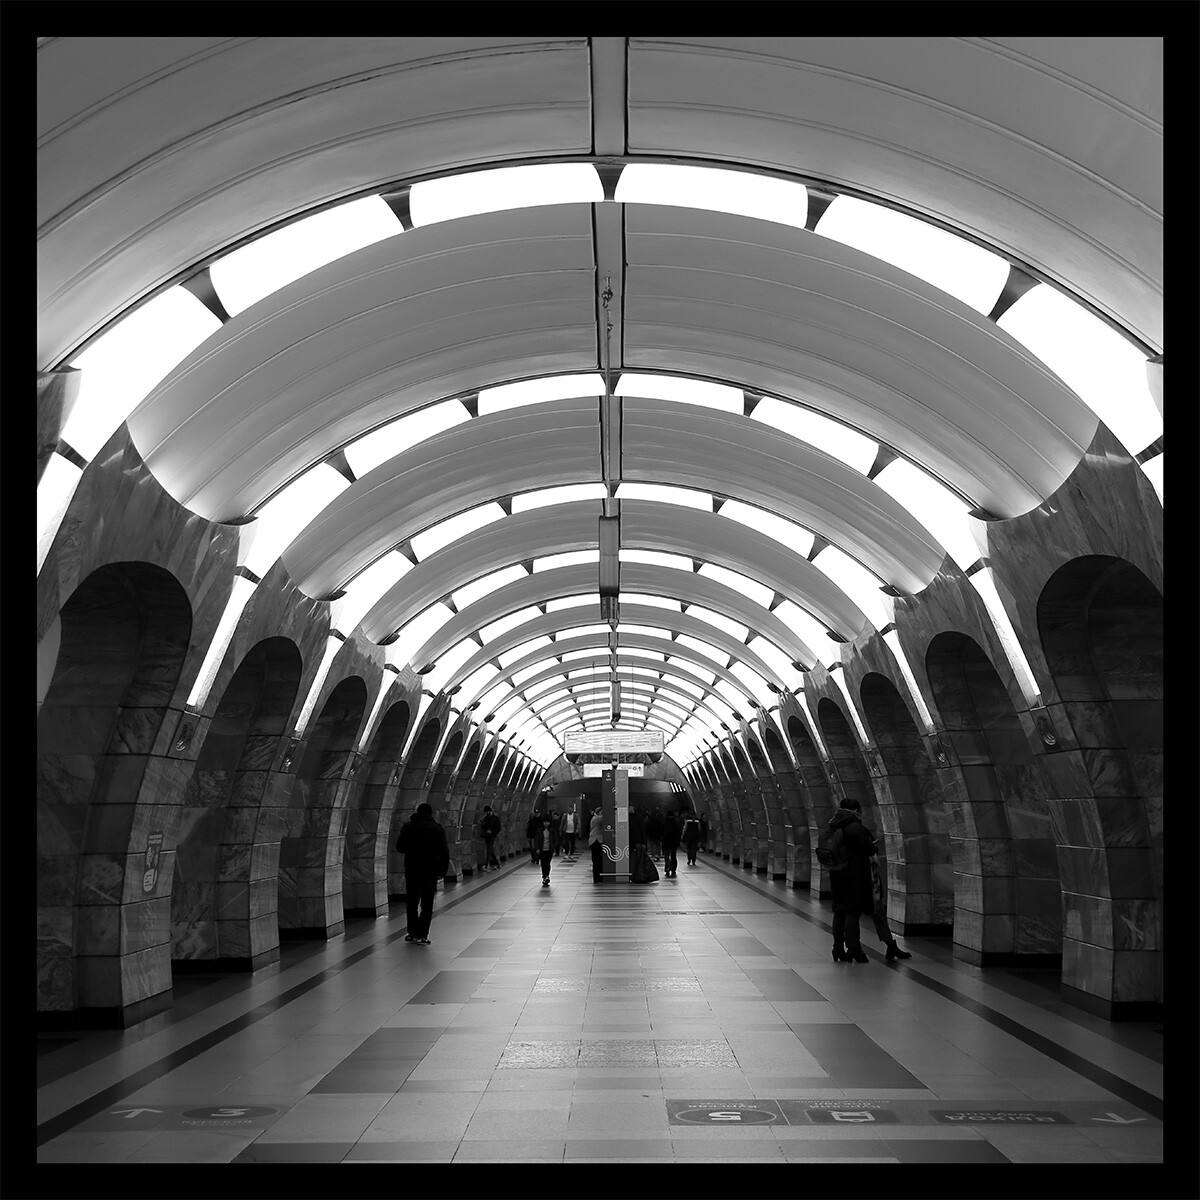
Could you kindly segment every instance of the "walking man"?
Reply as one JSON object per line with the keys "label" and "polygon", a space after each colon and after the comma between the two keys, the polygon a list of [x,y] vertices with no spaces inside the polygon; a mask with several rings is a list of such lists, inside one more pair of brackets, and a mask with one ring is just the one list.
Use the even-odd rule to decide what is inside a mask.
{"label": "walking man", "polygon": [[570,860],[575,858],[576,828],[577,817],[572,807],[563,814],[561,827],[563,843],[564,858]]}
{"label": "walking man", "polygon": [[424,945],[431,944],[428,935],[431,922],[434,898],[438,880],[444,878],[450,859],[447,840],[443,827],[434,819],[431,805],[422,802],[407,823],[402,826],[396,845],[397,852],[404,854],[404,863],[407,921],[406,942]]}

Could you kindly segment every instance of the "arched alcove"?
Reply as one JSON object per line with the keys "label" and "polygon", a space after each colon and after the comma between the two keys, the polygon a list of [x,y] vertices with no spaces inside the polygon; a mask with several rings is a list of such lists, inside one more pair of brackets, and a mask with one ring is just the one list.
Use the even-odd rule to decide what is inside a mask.
{"label": "arched alcove", "polygon": [[804,790],[809,826],[809,870],[810,890],[822,897],[827,897],[830,892],[828,873],[814,856],[819,835],[831,818],[837,802],[832,793],[827,772],[811,735],[799,717],[790,716],[787,723],[787,733],[792,742],[797,764],[797,773]]}
{"label": "arched alcove", "polygon": [[888,917],[906,935],[950,936],[954,912],[954,875],[950,844],[950,815],[937,773],[906,704],[892,681],[879,673],[867,673],[860,688],[864,716],[883,765],[884,779],[897,825],[896,835],[884,835],[888,843]]}
{"label": "arched alcove", "polygon": [[809,817],[802,787],[782,740],[772,727],[768,726],[764,738],[765,748],[786,815],[787,824],[786,841],[786,876],[793,887],[808,887],[811,879]]}
{"label": "arched alcove", "polygon": [[411,718],[410,705],[402,699],[388,707],[367,749],[365,763],[350,793],[347,809],[343,867],[343,910],[346,916],[385,916],[388,911],[387,886],[387,865],[391,818],[400,781],[400,759]]}
{"label": "arched alcove", "polygon": [[752,733],[747,742],[749,763],[758,788],[767,828],[758,836],[754,861],[757,870],[774,878],[785,877],[787,857],[786,826],[779,787],[758,739]]}
{"label": "arched alcove", "polygon": [[953,767],[945,772],[944,786],[954,818],[951,832],[955,877],[954,947],[956,956],[981,965],[1053,965],[1062,960],[1061,888],[1049,806],[1053,786],[1032,754],[1008,692],[987,655],[969,635],[949,630],[936,636],[927,649],[926,666],[930,687],[950,748]]}
{"label": "arched alcove", "polygon": [[349,676],[335,686],[309,730],[290,796],[280,853],[278,914],[281,936],[334,936],[343,931],[342,887],[347,790],[355,772],[354,749],[368,700],[367,684],[358,676]]}
{"label": "arched alcove", "polygon": [[1070,735],[1045,755],[1060,792],[1051,803],[1063,883],[1063,992],[1067,998],[1106,1015],[1134,1015],[1162,1002],[1162,843],[1164,710],[1163,669],[1164,632],[1162,596],[1142,572],[1122,559],[1089,555],[1066,564],[1047,582],[1038,602],[1038,630],[1057,696],[1053,720],[1066,723]]}
{"label": "arched alcove", "polygon": [[279,840],[275,808],[281,783],[288,778],[272,770],[300,684],[303,664],[299,649],[289,638],[273,637],[256,643],[244,656],[223,691],[201,745],[195,768],[182,795],[171,897],[172,966],[175,971],[257,968],[278,959],[277,925],[274,919]]}
{"label": "arched alcove", "polygon": [[104,564],[85,578],[61,607],[58,652],[37,719],[36,844],[38,875],[37,991],[39,1012],[63,1012],[86,1007],[121,1025],[170,1002],[169,910],[178,796],[192,768],[191,760],[168,760],[171,706],[188,652],[193,612],[184,588],[170,572],[154,564],[132,561]]}
{"label": "arched alcove", "polygon": [[403,860],[394,849],[401,823],[410,819],[427,787],[427,778],[434,753],[442,733],[442,726],[438,718],[428,718],[410,749],[402,772],[393,807],[389,833],[388,856],[388,897],[402,897],[405,893]]}

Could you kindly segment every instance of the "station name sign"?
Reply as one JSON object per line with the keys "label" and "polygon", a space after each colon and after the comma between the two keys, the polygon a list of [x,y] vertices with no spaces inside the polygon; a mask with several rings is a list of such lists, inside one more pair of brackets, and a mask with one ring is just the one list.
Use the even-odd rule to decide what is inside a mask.
{"label": "station name sign", "polygon": [[575,731],[564,734],[564,751],[567,756],[602,754],[615,758],[623,754],[650,754],[661,755],[664,750],[664,734],[660,731]]}

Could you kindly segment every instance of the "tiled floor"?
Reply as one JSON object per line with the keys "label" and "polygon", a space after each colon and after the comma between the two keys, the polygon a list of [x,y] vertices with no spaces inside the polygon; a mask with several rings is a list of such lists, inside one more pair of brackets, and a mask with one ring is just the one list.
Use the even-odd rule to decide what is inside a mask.
{"label": "tiled floor", "polygon": [[336,1162],[1039,1163],[1162,1163],[1163,1046],[1161,1025],[1107,1023],[1060,1004],[1053,987],[1029,972],[977,969],[954,962],[947,943],[912,939],[913,959],[890,966],[872,944],[869,965],[831,962],[828,904],[707,856],[654,885],[592,884],[589,862],[555,862],[550,890],[522,860],[439,894],[429,947],[406,944],[402,909],[383,921],[348,922],[346,936],[328,943],[287,944],[280,965],[255,976],[180,977],[174,1009],[131,1030],[45,1035],[39,1042],[38,1162]]}

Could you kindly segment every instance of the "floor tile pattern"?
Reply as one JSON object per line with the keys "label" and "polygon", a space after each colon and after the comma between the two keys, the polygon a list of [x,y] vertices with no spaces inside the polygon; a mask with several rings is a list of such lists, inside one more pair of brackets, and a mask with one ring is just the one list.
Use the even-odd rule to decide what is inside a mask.
{"label": "floor tile pattern", "polygon": [[705,856],[681,877],[651,885],[593,884],[588,862],[555,863],[550,889],[521,861],[439,893],[429,947],[403,943],[403,909],[377,921],[349,921],[344,936],[324,944],[288,943],[278,964],[253,976],[180,976],[174,1009],[127,1031],[58,1030],[38,1038],[38,1162],[412,1162],[483,1165],[502,1162],[767,1164],[1065,1162],[1073,1164],[1162,1163],[1163,1041],[1160,1024],[1113,1025],[1068,1007],[1036,972],[983,971],[955,961],[949,943],[913,938],[911,961],[888,965],[872,946],[867,965],[831,962],[829,907],[801,892]]}

